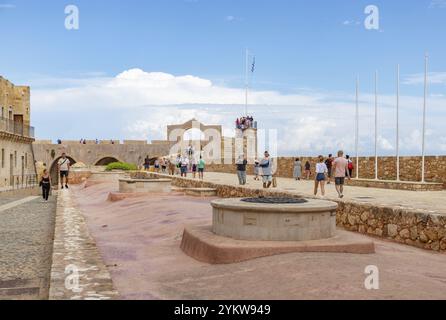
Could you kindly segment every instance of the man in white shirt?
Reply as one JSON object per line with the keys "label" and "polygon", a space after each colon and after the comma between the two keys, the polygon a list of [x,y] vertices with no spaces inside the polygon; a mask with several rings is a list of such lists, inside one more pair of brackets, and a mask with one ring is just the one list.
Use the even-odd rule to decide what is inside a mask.
{"label": "man in white shirt", "polygon": [[65,153],[63,153],[61,158],[59,159],[58,164],[58,170],[60,174],[61,189],[64,189],[64,177],[65,179],[65,188],[69,189],[68,188],[68,180],[70,168],[71,164],[69,159],[67,158]]}
{"label": "man in white shirt", "polygon": [[188,158],[188,157],[185,156],[181,158],[181,177],[187,177],[187,173],[189,164],[190,162]]}

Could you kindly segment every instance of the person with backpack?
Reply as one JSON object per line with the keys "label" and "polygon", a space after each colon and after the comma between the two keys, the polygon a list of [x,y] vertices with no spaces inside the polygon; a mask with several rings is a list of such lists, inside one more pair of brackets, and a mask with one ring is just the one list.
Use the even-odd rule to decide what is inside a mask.
{"label": "person with backpack", "polygon": [[353,175],[354,166],[353,161],[352,161],[350,156],[348,155],[347,154],[346,158],[348,162],[348,172],[350,174],[345,176],[349,177],[348,176],[351,178]]}

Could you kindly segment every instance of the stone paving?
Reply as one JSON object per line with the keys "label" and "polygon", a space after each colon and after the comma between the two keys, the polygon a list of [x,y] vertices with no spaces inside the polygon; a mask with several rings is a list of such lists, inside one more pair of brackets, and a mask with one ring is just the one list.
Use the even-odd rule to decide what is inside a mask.
{"label": "stone paving", "polygon": [[0,208],[0,299],[15,300],[20,299],[39,300],[48,299],[49,281],[53,243],[53,236],[56,201],[55,197],[51,197],[49,202],[45,203],[39,198],[27,198],[19,199],[15,197],[0,197],[3,209]]}
{"label": "stone paving", "polygon": [[97,249],[95,241],[90,234],[84,218],[77,206],[72,196],[71,190],[63,190],[59,191],[58,197],[53,255],[53,261],[51,273],[50,300],[108,300],[117,298],[118,294],[114,287],[109,273]]}
{"label": "stone paving", "polygon": [[[72,190],[105,262],[109,267],[114,284],[123,299],[263,299],[267,300],[284,299],[446,299],[446,255],[375,239],[376,254],[363,255],[331,253],[293,253],[257,259],[240,263],[224,265],[211,265],[194,260],[181,251],[180,246],[184,226],[202,226],[211,224],[212,210],[210,204],[211,198],[199,198],[169,194],[144,195],[115,202],[107,201],[109,193],[117,190],[115,184],[103,183],[84,188],[75,186]],[[367,290],[363,284],[366,278],[365,269],[368,265],[379,267],[379,290]],[[365,239],[371,239],[361,235]]]}
{"label": "stone paving", "polygon": [[[419,192],[399,190],[392,190],[360,187],[346,186],[344,191],[345,195],[344,200],[392,207],[397,206],[407,209],[417,210],[425,212],[446,215],[446,191],[435,191]],[[301,194],[305,196],[313,196],[314,181],[297,181],[293,179],[285,178],[278,178],[278,188],[275,190]],[[206,181],[223,184],[238,186],[238,180],[236,175],[232,174],[207,172],[204,177]],[[327,195],[326,196],[327,200],[338,200],[334,184],[326,186]],[[246,188],[262,188],[262,181],[254,181],[254,176],[248,176]]]}

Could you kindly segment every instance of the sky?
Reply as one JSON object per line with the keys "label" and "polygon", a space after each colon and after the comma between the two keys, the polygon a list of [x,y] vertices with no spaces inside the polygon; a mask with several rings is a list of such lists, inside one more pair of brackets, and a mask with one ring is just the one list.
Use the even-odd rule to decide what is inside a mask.
{"label": "sky", "polygon": [[[319,0],[92,0],[65,1],[61,0],[0,0],[0,28],[1,32],[0,75],[19,85],[31,85],[32,121],[38,139],[132,139],[157,140],[166,138],[166,125],[195,118],[207,124],[222,124],[227,134],[232,135],[235,118],[244,114],[245,51],[247,47],[256,59],[255,72],[250,75],[249,113],[255,117],[261,130],[277,130],[279,155],[309,155],[332,153],[341,148],[353,155],[355,138],[355,78],[360,78],[360,154],[372,155],[374,150],[374,74],[378,71],[379,114],[378,151],[380,155],[393,155],[396,151],[395,117],[396,65],[401,65],[401,154],[416,155],[421,153],[424,55],[429,54],[429,85],[426,148],[429,154],[438,155],[446,153],[446,131],[443,124],[446,119],[446,43],[443,39],[446,28],[446,0],[387,1]],[[75,5],[79,11],[79,30],[68,30],[65,25],[67,5]],[[367,29],[365,8],[371,4],[379,9],[379,29]]]}

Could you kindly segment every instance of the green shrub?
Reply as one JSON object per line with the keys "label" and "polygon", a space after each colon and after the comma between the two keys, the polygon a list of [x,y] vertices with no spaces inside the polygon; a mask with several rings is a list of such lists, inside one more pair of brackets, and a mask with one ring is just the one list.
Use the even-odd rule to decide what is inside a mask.
{"label": "green shrub", "polygon": [[106,166],[106,171],[119,170],[129,171],[133,171],[138,169],[136,165],[134,164],[127,163],[121,162],[113,162],[115,163],[110,163],[110,164]]}

